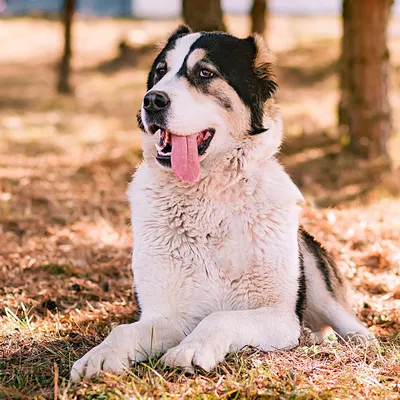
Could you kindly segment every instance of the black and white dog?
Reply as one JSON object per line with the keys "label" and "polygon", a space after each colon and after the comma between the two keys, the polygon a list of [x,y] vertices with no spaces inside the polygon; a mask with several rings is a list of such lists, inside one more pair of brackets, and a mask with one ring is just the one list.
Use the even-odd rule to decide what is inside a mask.
{"label": "black and white dog", "polygon": [[116,327],[104,341],[75,363],[71,374],[73,381],[105,370],[119,372],[129,367],[131,362],[144,360],[148,356],[165,353],[163,360],[167,365],[191,369],[194,365],[210,371],[230,352],[252,345],[264,350],[289,349],[298,345],[302,324],[311,329],[317,342],[321,339],[320,329],[330,325],[343,339],[355,336],[366,339],[373,337],[351,312],[346,300],[344,281],[332,260],[315,240],[298,225],[302,195],[274,157],[281,143],[282,123],[273,95],[277,88],[272,71],[275,60],[259,36],[240,39],[224,33],[191,33],[187,27],[180,26],[154,61],[147,83],[148,88],[138,118],[143,134],[144,161],[136,173],[129,190],[135,246],[133,260],[135,287],[142,315],[138,322]]}

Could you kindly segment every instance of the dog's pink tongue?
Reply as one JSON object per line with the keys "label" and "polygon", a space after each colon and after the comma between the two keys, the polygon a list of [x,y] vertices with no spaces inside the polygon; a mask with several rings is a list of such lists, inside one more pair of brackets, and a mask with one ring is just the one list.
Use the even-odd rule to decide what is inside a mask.
{"label": "dog's pink tongue", "polygon": [[180,136],[171,134],[172,145],[171,158],[172,169],[177,177],[186,182],[196,182],[200,176],[200,167],[197,143],[197,133],[189,136]]}

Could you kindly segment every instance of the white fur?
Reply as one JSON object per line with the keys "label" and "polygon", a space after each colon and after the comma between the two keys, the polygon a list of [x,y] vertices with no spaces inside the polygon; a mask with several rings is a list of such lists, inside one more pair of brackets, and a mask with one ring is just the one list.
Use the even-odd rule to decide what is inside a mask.
{"label": "white fur", "polygon": [[[301,325],[295,312],[299,278],[298,233],[300,206],[302,195],[273,156],[280,144],[282,132],[280,118],[264,118],[266,133],[252,137],[245,131],[238,130],[238,122],[231,119],[210,100],[200,100],[174,76],[198,34],[179,39],[175,48],[168,57],[170,72],[154,87],[158,90],[166,90],[171,97],[174,129],[180,132],[193,132],[211,126],[216,128],[216,134],[211,144],[213,148],[201,162],[201,179],[195,184],[181,182],[171,171],[161,168],[155,161],[154,136],[144,134],[143,141],[145,162],[139,167],[129,188],[128,195],[132,208],[132,223],[135,247],[133,258],[134,280],[142,311],[140,322],[116,327],[106,340],[75,363],[71,375],[75,381],[82,375],[91,376],[103,369],[118,372],[128,367],[131,361],[140,361],[151,355],[166,353],[164,357],[165,364],[191,369],[194,364],[210,370],[230,351],[236,351],[247,345],[257,346],[264,350],[287,349],[298,345]],[[325,296],[324,283],[316,281],[316,296]],[[237,103],[236,112],[244,112],[244,122],[249,118],[241,104]],[[318,270],[310,272],[319,276]]]}
{"label": "white fur", "polygon": [[[295,312],[296,297],[299,275],[297,237],[300,193],[274,159],[253,161],[250,157],[246,161],[247,168],[237,172],[236,184],[225,189],[226,197],[221,201],[215,200],[215,193],[203,189],[201,181],[197,185],[184,184],[170,176],[156,166],[150,167],[145,164],[138,170],[129,191],[129,197],[132,204],[132,221],[135,244],[133,260],[135,284],[143,314],[139,322],[114,329],[106,340],[74,365],[73,378],[78,379],[88,361],[91,368],[86,370],[87,377],[103,369],[120,371],[129,365],[128,360],[140,361],[147,355],[164,352],[185,338],[180,344],[165,355],[165,363],[190,368],[192,361],[207,369],[214,367],[229,352],[251,344],[266,350],[290,348],[298,344],[300,328]],[[213,173],[213,187],[227,188],[222,169],[220,173]],[[101,368],[101,359],[107,361]]]}

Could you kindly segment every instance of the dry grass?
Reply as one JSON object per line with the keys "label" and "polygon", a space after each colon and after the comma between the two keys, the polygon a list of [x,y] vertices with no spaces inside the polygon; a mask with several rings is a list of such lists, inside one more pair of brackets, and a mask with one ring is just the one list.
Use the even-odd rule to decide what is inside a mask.
{"label": "dry grass", "polygon": [[[61,33],[57,22],[23,19],[0,21],[0,37],[10,37],[1,48],[0,59],[0,341],[0,398],[63,398],[67,399],[144,398],[192,398],[389,399],[400,398],[400,210],[398,174],[383,175],[379,165],[365,165],[343,154],[335,135],[335,105],[338,95],[335,75],[338,52],[339,21],[332,18],[275,18],[272,25],[271,44],[280,61],[280,101],[289,137],[282,158],[310,201],[304,212],[303,223],[336,257],[355,288],[354,307],[359,316],[379,338],[379,344],[356,347],[340,344],[332,338],[319,347],[301,347],[289,352],[264,354],[250,349],[232,355],[212,373],[189,376],[166,369],[155,359],[136,366],[125,377],[112,375],[70,386],[67,378],[73,361],[104,338],[112,326],[135,318],[130,266],[132,242],[125,188],[136,163],[140,160],[140,140],[134,117],[143,93],[146,73],[155,51],[143,47],[118,58],[115,47],[119,38],[132,30],[133,42],[160,40],[177,22],[162,23],[119,21],[78,21],[76,28],[74,68],[75,98],[64,98],[55,94],[55,64],[61,48]],[[391,43],[394,64],[392,97],[394,107],[400,103],[396,72],[400,65],[400,39],[392,38]],[[230,18],[229,23],[235,34],[246,35],[247,22],[239,18]],[[392,144],[395,168],[400,157],[397,135]],[[395,132],[400,126],[395,114]]]}

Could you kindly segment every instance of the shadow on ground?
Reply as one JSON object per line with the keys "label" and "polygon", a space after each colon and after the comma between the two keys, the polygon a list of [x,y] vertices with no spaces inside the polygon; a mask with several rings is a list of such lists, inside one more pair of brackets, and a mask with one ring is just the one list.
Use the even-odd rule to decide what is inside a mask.
{"label": "shadow on ground", "polygon": [[371,161],[358,159],[350,152],[343,148],[338,137],[332,136],[325,132],[289,137],[283,144],[280,158],[286,169],[294,181],[305,195],[312,197],[316,205],[322,207],[329,207],[347,203],[356,200],[367,203],[374,189],[378,189],[390,172],[390,167],[386,160],[379,160]]}

